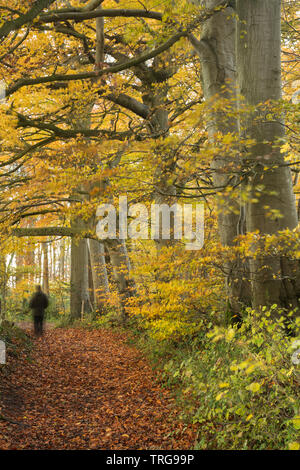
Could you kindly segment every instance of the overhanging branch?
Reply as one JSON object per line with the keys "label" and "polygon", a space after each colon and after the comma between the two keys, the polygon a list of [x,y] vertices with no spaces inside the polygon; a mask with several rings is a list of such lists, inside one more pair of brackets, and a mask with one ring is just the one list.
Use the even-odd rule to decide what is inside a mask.
{"label": "overhanging branch", "polygon": [[140,9],[97,9],[92,11],[82,11],[66,12],[50,14],[45,14],[40,16],[39,23],[54,23],[68,20],[81,21],[88,20],[101,17],[130,17],[143,18],[154,19],[162,22],[162,13],[158,12]]}
{"label": "overhanging branch", "polygon": [[[100,137],[119,140],[124,141],[132,135],[131,131],[116,132],[108,129],[107,130],[103,129],[63,129],[55,125],[50,123],[46,123],[39,120],[30,119],[23,115],[17,112],[18,120],[18,127],[33,127],[41,130],[48,131],[54,134],[57,138],[69,139],[74,138],[78,136],[93,137]],[[48,141],[53,140],[49,138]]]}
{"label": "overhanging branch", "polygon": [[31,22],[46,8],[52,4],[56,0],[36,0],[31,9],[26,12],[25,14],[20,16],[14,20],[9,21],[5,22],[3,26],[0,29],[0,38],[5,38],[11,32],[20,29],[22,26]]}
{"label": "overhanging branch", "polygon": [[96,234],[89,233],[81,231],[83,230],[67,227],[36,227],[24,228],[20,227],[12,230],[11,234],[16,237],[34,237],[49,236],[53,236],[74,237],[80,235],[84,238],[98,239],[97,238]]}
{"label": "overhanging branch", "polygon": [[95,71],[85,72],[77,74],[55,74],[48,76],[33,78],[20,79],[12,85],[6,90],[6,95],[7,97],[11,95],[21,88],[27,86],[54,82],[59,81],[67,81],[82,80],[101,77],[101,76],[120,72],[140,64],[157,56],[170,48],[183,37],[187,37],[189,33],[197,27],[203,22],[210,18],[214,14],[215,9],[204,12],[195,21],[184,27],[179,29],[179,31],[172,35],[169,39],[159,46],[135,58],[129,60],[125,62],[119,63],[107,68]]}

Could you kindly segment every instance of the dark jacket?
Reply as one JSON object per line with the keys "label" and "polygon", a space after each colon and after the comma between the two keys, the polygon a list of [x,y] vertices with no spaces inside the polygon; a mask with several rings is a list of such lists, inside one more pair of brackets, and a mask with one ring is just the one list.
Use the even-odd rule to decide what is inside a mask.
{"label": "dark jacket", "polygon": [[48,307],[49,303],[47,295],[42,292],[36,292],[32,297],[29,304],[29,308],[33,310],[33,315],[36,316],[44,316],[44,310]]}

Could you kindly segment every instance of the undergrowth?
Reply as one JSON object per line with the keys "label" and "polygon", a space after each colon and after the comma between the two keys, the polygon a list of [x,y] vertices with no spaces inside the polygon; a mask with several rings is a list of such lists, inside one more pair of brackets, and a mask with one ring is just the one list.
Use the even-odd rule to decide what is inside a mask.
{"label": "undergrowth", "polygon": [[0,340],[5,343],[5,364],[0,364],[0,373],[8,373],[10,368],[9,358],[12,357],[16,358],[21,356],[25,356],[26,358],[30,360],[30,354],[32,350],[33,344],[31,336],[26,332],[22,329],[17,326],[12,322],[5,320],[0,325]]}
{"label": "undergrowth", "polygon": [[291,320],[290,325],[294,335],[286,335],[286,321],[283,316],[275,321],[274,314],[276,306],[259,314],[249,309],[241,327],[223,327],[210,324],[201,332],[189,340],[179,341],[168,340],[159,342],[141,328],[137,321],[130,325],[132,334],[130,340],[143,350],[151,361],[154,367],[160,370],[165,385],[173,390],[181,407],[183,419],[198,424],[199,433],[196,449],[258,450],[267,449],[300,449],[299,431],[300,427],[299,393],[300,377],[296,351],[299,346],[299,320]]}

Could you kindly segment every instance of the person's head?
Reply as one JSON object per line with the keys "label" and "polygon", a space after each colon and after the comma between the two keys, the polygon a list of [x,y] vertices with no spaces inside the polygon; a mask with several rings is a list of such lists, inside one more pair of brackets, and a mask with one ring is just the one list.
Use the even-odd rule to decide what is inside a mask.
{"label": "person's head", "polygon": [[42,289],[40,285],[36,285],[36,292],[42,292]]}

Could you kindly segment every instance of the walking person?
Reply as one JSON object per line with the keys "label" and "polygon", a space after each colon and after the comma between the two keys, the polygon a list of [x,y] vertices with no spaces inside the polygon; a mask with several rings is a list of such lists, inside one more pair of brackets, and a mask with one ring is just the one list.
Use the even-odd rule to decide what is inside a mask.
{"label": "walking person", "polygon": [[29,306],[33,313],[34,327],[34,334],[38,337],[42,336],[43,332],[43,326],[45,311],[49,304],[49,301],[47,296],[42,290],[40,285],[37,285],[35,294],[32,297],[30,301]]}

